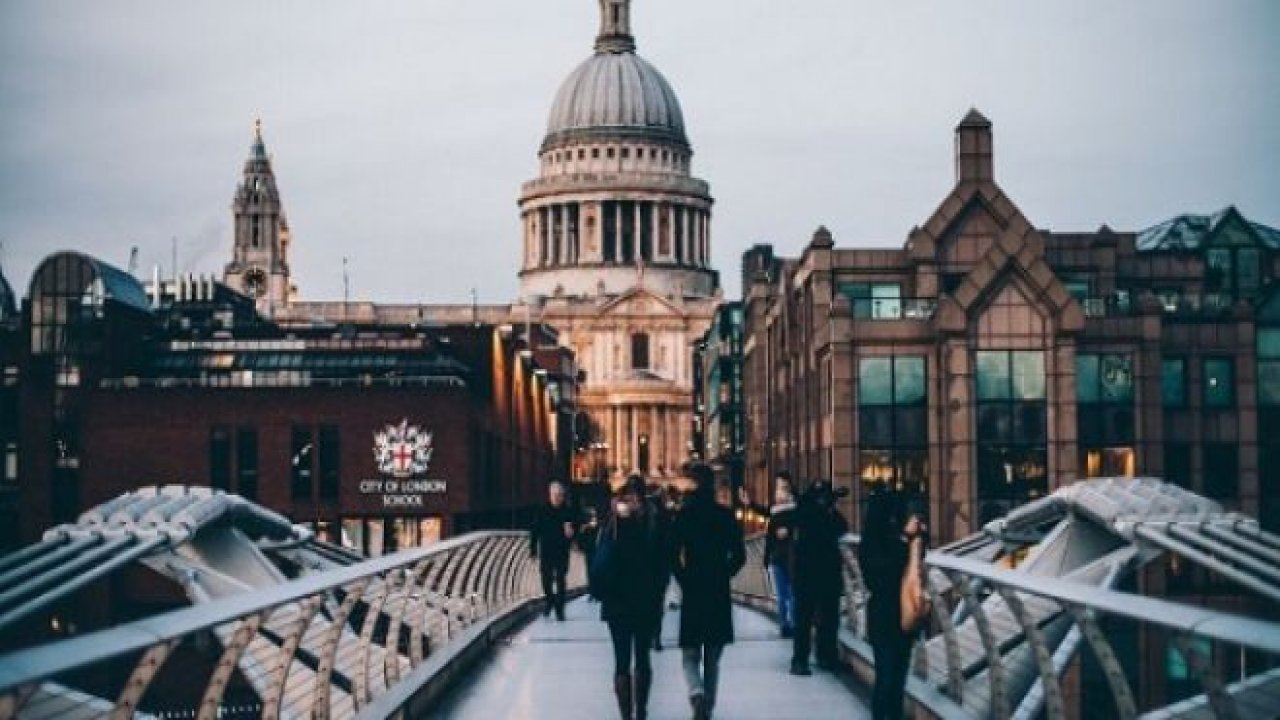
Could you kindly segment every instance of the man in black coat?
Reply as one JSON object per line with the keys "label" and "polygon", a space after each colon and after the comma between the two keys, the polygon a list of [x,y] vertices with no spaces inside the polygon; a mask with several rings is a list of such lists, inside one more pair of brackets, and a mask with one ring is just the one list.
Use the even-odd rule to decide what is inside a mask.
{"label": "man in black coat", "polygon": [[564,620],[566,574],[568,570],[571,544],[579,530],[577,516],[567,504],[564,486],[558,482],[552,482],[548,489],[549,501],[539,512],[530,533],[530,556],[539,558],[540,573],[545,599],[544,616],[549,616],[553,610],[560,621]]}
{"label": "man in black coat", "polygon": [[730,580],[744,565],[746,556],[741,529],[730,510],[715,501],[715,477],[709,467],[699,464],[689,469],[696,486],[695,493],[675,518],[672,534],[673,570],[682,592],[679,644],[682,648],[683,664],[695,720],[706,720],[711,717],[717,694],[720,656],[725,645],[734,642]]}
{"label": "man in black coat", "polygon": [[806,492],[797,509],[794,552],[795,574],[795,628],[791,674],[810,675],[809,658],[816,633],[816,654],[819,667],[832,670],[839,666],[837,643],[839,602],[843,589],[843,561],[839,543],[848,530],[848,524],[835,506],[837,494],[829,481],[817,481]]}

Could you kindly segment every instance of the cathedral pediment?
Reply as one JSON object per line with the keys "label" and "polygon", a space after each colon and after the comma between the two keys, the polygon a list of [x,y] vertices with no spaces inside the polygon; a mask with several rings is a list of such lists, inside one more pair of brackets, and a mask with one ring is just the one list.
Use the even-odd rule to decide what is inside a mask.
{"label": "cathedral pediment", "polygon": [[653,293],[645,288],[637,287],[619,296],[609,299],[600,306],[598,314],[602,317],[642,317],[656,319],[670,317],[684,317],[684,311],[669,300]]}

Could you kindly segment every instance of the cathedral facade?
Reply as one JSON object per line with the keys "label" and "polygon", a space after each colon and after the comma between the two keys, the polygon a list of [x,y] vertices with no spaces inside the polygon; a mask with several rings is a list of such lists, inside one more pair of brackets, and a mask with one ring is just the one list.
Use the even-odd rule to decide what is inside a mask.
{"label": "cathedral facade", "polygon": [[289,229],[259,127],[233,205],[235,224],[233,261],[225,267],[224,282],[256,300],[260,312],[283,326],[304,327],[318,322],[363,325],[455,324],[477,322],[514,325],[535,323],[555,329],[561,345],[575,352],[580,372],[578,407],[585,413],[577,433],[582,452],[573,479],[619,480],[629,472],[641,472],[660,482],[677,482],[692,450],[692,344],[707,331],[721,298],[718,275],[710,266],[712,196],[708,183],[692,174],[693,152],[677,95],[660,71],[636,53],[629,0],[600,0],[600,28],[592,54],[569,75],[554,98],[545,137],[538,151],[538,176],[522,185],[519,198],[522,233],[519,298],[507,305],[459,305],[377,304],[365,301],[298,301],[288,270]]}

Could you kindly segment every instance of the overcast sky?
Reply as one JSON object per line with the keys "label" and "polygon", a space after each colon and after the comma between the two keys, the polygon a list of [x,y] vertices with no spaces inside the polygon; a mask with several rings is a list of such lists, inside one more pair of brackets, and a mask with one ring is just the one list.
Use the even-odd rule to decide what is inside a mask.
{"label": "overcast sky", "polygon": [[[155,263],[169,270],[171,238],[177,238],[181,272],[219,273],[231,252],[229,204],[250,144],[252,120],[260,114],[294,235],[293,272],[304,299],[341,298],[341,257],[350,255],[353,297],[390,301],[466,302],[474,286],[483,301],[508,301],[516,295],[520,237],[516,200],[520,183],[533,177],[547,113],[559,83],[589,54],[598,22],[596,0],[144,1],[0,0],[0,264],[24,296],[35,263],[55,250],[76,248],[123,267],[136,244],[146,276]],[[951,130],[971,105],[995,122],[997,181],[1036,225],[1060,230],[1141,229],[1180,212],[1209,212],[1232,203],[1253,220],[1280,227],[1280,3],[1273,0],[938,0],[634,0],[633,19],[641,53],[667,75],[682,101],[699,175],[709,181],[716,199],[713,254],[729,296],[738,295],[738,257],[754,242],[771,242],[787,255],[799,251],[817,225],[828,224],[840,245],[900,245],[911,226],[924,222],[952,186]]]}

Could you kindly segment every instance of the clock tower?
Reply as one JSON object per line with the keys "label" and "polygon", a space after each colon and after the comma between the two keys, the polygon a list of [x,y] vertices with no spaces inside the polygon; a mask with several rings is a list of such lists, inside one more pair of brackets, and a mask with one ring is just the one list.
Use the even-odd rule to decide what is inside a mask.
{"label": "clock tower", "polygon": [[288,303],[294,291],[290,284],[288,257],[290,234],[271,165],[271,159],[265,148],[260,119],[255,124],[253,144],[232,204],[234,219],[233,258],[224,271],[224,283],[233,289],[256,300],[259,311],[270,318]]}

